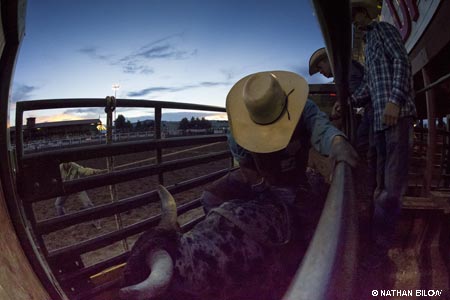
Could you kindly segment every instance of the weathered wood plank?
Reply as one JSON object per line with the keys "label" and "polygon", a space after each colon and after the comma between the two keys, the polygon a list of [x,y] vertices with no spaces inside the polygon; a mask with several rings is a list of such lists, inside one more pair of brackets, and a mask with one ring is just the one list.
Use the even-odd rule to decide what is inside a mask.
{"label": "weathered wood plank", "polygon": [[38,299],[40,300],[51,299],[32,269],[22,249],[10,220],[5,201],[3,190],[0,188],[0,226],[1,230],[0,239],[0,299],[5,300],[27,300]]}

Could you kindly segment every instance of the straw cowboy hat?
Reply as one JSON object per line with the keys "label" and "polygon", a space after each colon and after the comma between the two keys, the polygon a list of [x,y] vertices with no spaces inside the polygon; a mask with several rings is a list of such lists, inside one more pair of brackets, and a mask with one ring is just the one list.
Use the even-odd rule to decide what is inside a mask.
{"label": "straw cowboy hat", "polygon": [[312,75],[313,75],[320,71],[319,70],[318,65],[322,60],[327,59],[327,53],[325,48],[320,48],[314,52],[310,58],[309,63],[309,74]]}
{"label": "straw cowboy hat", "polygon": [[368,14],[371,19],[375,19],[378,15],[379,11],[377,5],[376,0],[351,0],[351,4],[352,8],[354,8],[358,7],[366,9],[366,10]]}
{"label": "straw cowboy hat", "polygon": [[257,153],[269,153],[284,149],[288,144],[299,120],[307,100],[309,87],[305,79],[297,74],[286,71],[267,71],[249,75],[239,80],[231,89],[227,96],[226,103],[228,118],[233,136],[237,143],[246,150]]}

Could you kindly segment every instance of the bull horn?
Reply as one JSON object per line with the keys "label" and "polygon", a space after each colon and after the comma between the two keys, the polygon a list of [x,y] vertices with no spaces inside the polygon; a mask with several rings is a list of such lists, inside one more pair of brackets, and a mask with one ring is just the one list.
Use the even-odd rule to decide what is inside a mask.
{"label": "bull horn", "polygon": [[147,255],[146,262],[151,271],[151,272],[147,279],[138,284],[120,289],[119,296],[121,299],[134,300],[138,300],[151,299],[164,293],[168,287],[173,274],[173,261],[168,252],[164,250],[156,250]]}
{"label": "bull horn", "polygon": [[158,226],[168,229],[173,229],[178,230],[177,217],[177,210],[176,203],[173,197],[167,189],[164,186],[160,185],[158,187],[158,193],[161,200],[161,207],[162,213],[161,220]]}

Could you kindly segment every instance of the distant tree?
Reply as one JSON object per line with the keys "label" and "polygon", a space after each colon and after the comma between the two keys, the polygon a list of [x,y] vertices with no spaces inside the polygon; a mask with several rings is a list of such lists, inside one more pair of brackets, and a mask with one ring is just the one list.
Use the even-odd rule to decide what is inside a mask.
{"label": "distant tree", "polygon": [[189,129],[193,129],[196,128],[196,119],[192,116],[189,123],[188,127]]}
{"label": "distant tree", "polygon": [[211,122],[203,117],[202,118],[200,121],[199,127],[203,129],[210,129],[212,126]]}
{"label": "distant tree", "polygon": [[154,120],[145,120],[143,123],[144,130],[149,130],[153,128],[154,128],[155,124],[154,126]]}
{"label": "distant tree", "polygon": [[180,122],[178,128],[178,129],[182,130],[186,130],[190,128],[190,123],[187,118],[183,118]]}
{"label": "distant tree", "polygon": [[121,114],[119,114],[114,122],[115,126],[116,129],[120,131],[126,128],[126,121],[125,117]]}
{"label": "distant tree", "polygon": [[180,122],[178,128],[182,130],[193,129],[210,129],[212,126],[211,122],[203,117],[201,119],[193,117],[192,116],[189,122],[187,118],[183,118]]}
{"label": "distant tree", "polygon": [[125,124],[125,127],[127,131],[128,131],[132,130],[133,126],[130,121],[131,120],[127,120]]}
{"label": "distant tree", "polygon": [[143,129],[143,125],[140,120],[138,120],[135,126],[135,130],[138,131],[142,131]]}

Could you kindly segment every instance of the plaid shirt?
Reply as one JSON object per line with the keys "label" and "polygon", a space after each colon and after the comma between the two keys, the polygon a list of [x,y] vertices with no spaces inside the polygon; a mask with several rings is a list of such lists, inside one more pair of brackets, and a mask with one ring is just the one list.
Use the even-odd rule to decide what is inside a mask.
{"label": "plaid shirt", "polygon": [[371,99],[374,112],[374,131],[380,131],[389,127],[383,123],[383,115],[386,103],[391,101],[400,107],[400,117],[416,116],[416,110],[414,102],[414,93],[412,83],[412,78],[411,67],[407,53],[398,30],[391,24],[384,22],[372,22],[369,26],[366,36],[365,59],[365,73],[363,81],[360,87],[352,96],[353,101],[355,102],[357,107],[362,106]]}

